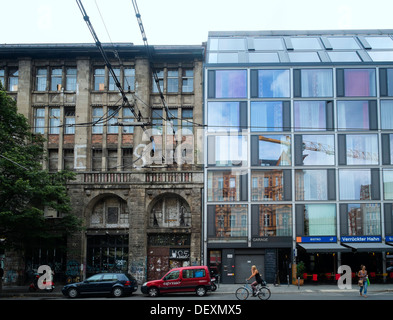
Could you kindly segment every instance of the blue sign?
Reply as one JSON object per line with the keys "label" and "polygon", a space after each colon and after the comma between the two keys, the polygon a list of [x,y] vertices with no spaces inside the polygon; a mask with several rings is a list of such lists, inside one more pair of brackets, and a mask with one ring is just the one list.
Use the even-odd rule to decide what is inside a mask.
{"label": "blue sign", "polygon": [[386,236],[385,238],[386,242],[393,242],[393,236]]}
{"label": "blue sign", "polygon": [[381,242],[382,240],[381,236],[342,236],[341,238],[341,242],[377,242]]}
{"label": "blue sign", "polygon": [[335,236],[310,236],[306,237],[301,237],[301,242],[306,243],[332,243],[337,242],[337,237]]}

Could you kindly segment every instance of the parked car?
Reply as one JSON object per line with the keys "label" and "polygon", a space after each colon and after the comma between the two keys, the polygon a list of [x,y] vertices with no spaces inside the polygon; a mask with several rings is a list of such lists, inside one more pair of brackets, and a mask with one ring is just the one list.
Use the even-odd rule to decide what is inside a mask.
{"label": "parked car", "polygon": [[81,282],[68,284],[63,287],[62,291],[63,295],[74,298],[82,294],[110,294],[115,297],[120,297],[124,295],[130,295],[138,289],[138,285],[136,279],[129,274],[119,273],[101,273],[92,276],[85,280]]}
{"label": "parked car", "polygon": [[206,266],[193,266],[191,267],[183,267],[170,270],[162,279],[145,282],[141,288],[142,293],[154,297],[158,296],[159,294],[181,292],[195,292],[199,296],[204,296],[208,290],[211,290],[211,280],[209,270]]}

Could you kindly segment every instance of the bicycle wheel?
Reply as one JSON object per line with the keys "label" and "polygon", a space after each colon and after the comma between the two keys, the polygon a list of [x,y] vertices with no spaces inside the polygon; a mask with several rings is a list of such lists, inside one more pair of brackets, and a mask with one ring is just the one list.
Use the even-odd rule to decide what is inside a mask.
{"label": "bicycle wheel", "polygon": [[237,289],[235,293],[237,299],[240,300],[245,300],[247,299],[249,295],[249,291],[244,287],[241,287]]}
{"label": "bicycle wheel", "polygon": [[271,294],[270,289],[266,287],[263,287],[258,291],[258,295],[259,299],[264,300],[268,300],[270,298]]}

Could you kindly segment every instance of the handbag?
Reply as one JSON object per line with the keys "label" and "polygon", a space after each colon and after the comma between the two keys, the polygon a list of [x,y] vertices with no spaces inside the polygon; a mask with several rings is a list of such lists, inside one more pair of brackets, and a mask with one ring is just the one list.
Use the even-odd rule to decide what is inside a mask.
{"label": "handbag", "polygon": [[358,284],[359,286],[363,286],[363,280],[358,280]]}
{"label": "handbag", "polygon": [[369,287],[370,283],[369,278],[367,276],[367,284]]}

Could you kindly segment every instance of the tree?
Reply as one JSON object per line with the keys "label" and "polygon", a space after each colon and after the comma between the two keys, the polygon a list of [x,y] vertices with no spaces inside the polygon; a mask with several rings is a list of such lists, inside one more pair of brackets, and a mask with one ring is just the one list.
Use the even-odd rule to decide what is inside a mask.
{"label": "tree", "polygon": [[[3,90],[0,82],[0,237],[2,246],[18,249],[24,248],[27,244],[42,239],[47,239],[59,237],[76,232],[80,228],[81,222],[71,211],[70,199],[67,194],[66,182],[74,178],[75,173],[64,171],[50,173],[42,169],[42,164],[45,159],[44,140],[40,134],[33,134],[25,117],[17,112],[16,102]],[[44,217],[44,208],[50,208],[57,211],[62,218],[49,220]]]}

